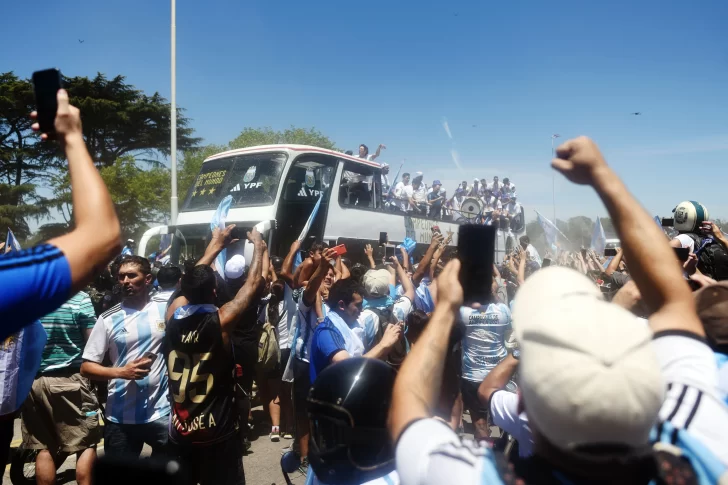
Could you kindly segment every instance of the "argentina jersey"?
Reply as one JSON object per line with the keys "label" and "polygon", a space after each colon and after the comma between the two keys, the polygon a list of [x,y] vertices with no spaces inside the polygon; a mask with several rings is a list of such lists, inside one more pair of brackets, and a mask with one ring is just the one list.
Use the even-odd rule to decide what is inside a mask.
{"label": "argentina jersey", "polygon": [[140,424],[150,422],[169,415],[168,385],[165,362],[162,350],[163,339],[165,334],[165,322],[164,318],[166,303],[158,302],[150,302],[141,310],[126,308],[123,304],[117,305],[101,315],[95,325],[84,351],[83,359],[101,364],[107,351],[114,367],[123,367],[133,361],[141,358],[148,352],[152,353],[155,357],[149,374],[141,380],[111,379],[108,385],[108,396],[105,413],[108,420],[120,424]]}
{"label": "argentina jersey", "polygon": [[[318,324],[318,320],[314,305],[309,307],[305,303],[302,296],[298,303],[298,309],[295,323],[297,324],[294,334],[295,349],[295,357],[308,363],[309,361],[313,332]],[[325,318],[329,310],[328,305],[323,302],[321,303],[323,316]]]}
{"label": "argentina jersey", "polygon": [[460,316],[465,325],[465,334],[463,341],[462,378],[479,383],[487,376],[488,372],[498,364],[507,354],[505,343],[506,334],[511,330],[512,326],[511,312],[507,306],[501,303],[494,303],[476,310],[469,307],[461,307]]}

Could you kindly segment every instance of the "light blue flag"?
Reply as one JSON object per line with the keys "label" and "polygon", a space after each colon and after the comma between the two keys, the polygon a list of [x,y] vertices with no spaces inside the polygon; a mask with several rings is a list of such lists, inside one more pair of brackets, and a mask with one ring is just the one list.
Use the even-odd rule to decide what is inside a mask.
{"label": "light blue flag", "polygon": [[[0,416],[15,412],[22,405],[31,389],[33,381],[40,366],[44,347],[47,340],[47,334],[40,321],[36,321],[6,339],[0,343]],[[9,228],[6,240],[6,250],[18,251],[22,248]]]}
{"label": "light blue flag", "polygon": [[558,247],[557,241],[559,236],[563,237],[566,241],[569,241],[563,233],[557,228],[555,224],[543,216],[536,210],[537,216],[537,221],[541,226],[544,231],[548,244],[553,247]]}
{"label": "light blue flag", "polygon": [[[225,223],[230,207],[232,200],[232,196],[228,195],[221,201],[216,210],[210,223],[210,228],[212,232],[216,228],[223,230],[225,227]],[[224,279],[225,277],[224,273],[226,260],[226,249],[223,249],[218,255],[215,261],[216,270],[220,276]]]}
{"label": "light blue flag", "polygon": [[597,218],[594,227],[591,242],[591,249],[593,249],[599,254],[603,254],[606,244],[606,239],[602,224],[601,223],[600,218]]}
{"label": "light blue flag", "polygon": [[658,216],[654,216],[654,220],[658,226],[662,230],[664,230],[661,220]]}
{"label": "light blue flag", "polygon": [[301,242],[305,239],[316,216],[324,196],[325,191],[322,191],[317,202],[314,207],[309,217],[298,238],[298,241]]}
{"label": "light blue flag", "polygon": [[20,251],[21,247],[19,243],[15,237],[11,229],[8,228],[6,239],[5,250],[6,252],[11,251]]}

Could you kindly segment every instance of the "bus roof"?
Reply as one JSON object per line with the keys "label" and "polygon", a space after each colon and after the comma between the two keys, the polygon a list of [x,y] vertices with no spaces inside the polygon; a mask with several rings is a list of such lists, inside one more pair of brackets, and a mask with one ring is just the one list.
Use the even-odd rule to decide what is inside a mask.
{"label": "bus roof", "polygon": [[335,156],[339,158],[351,161],[372,167],[380,168],[382,164],[352,156],[336,151],[313,146],[290,144],[278,144],[274,145],[264,145],[231,150],[225,151],[211,156],[203,161],[206,162],[226,157],[235,155],[259,153],[270,151],[275,151],[304,152],[317,153]]}

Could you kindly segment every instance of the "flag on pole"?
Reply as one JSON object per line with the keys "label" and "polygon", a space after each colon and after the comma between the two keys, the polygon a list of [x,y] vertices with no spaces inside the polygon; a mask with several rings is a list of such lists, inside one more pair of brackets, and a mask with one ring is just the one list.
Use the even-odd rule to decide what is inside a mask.
{"label": "flag on pole", "polygon": [[322,200],[324,196],[324,191],[322,191],[317,202],[314,207],[298,238],[298,241],[301,242],[305,239],[316,216],[321,204]]}
{"label": "flag on pole", "polygon": [[559,138],[560,136],[560,134],[554,134],[553,133],[552,138]]}
{"label": "flag on pole", "polygon": [[[210,223],[210,228],[212,232],[216,228],[222,230],[225,228],[225,223],[232,200],[232,196],[228,195],[219,204],[214,214]],[[226,259],[226,249],[223,249],[218,255],[215,261],[216,270],[223,279],[225,278],[224,274]]]}
{"label": "flag on pole", "polygon": [[[0,416],[17,411],[26,399],[41,363],[43,351],[47,340],[47,334],[40,321],[36,321],[0,342]],[[22,250],[19,243],[10,229],[8,230],[5,246],[6,252]]]}
{"label": "flag on pole", "polygon": [[594,227],[592,236],[591,241],[591,249],[593,249],[599,254],[603,254],[606,244],[606,239],[602,224],[601,223],[600,218],[597,217]]}
{"label": "flag on pole", "polygon": [[545,217],[541,215],[538,211],[534,211],[537,213],[537,221],[541,226],[544,231],[547,241],[551,247],[558,247],[557,240],[560,234],[565,240],[570,242],[566,236],[559,230],[555,224]]}
{"label": "flag on pole", "polygon": [[5,251],[6,253],[12,251],[20,251],[21,247],[10,228],[8,228],[7,237],[6,235]]}

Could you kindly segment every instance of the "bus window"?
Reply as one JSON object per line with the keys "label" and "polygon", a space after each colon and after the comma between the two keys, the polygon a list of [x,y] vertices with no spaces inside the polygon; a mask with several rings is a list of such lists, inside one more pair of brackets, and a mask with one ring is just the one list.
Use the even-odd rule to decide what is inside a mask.
{"label": "bus window", "polygon": [[329,188],[332,180],[335,168],[335,163],[333,160],[304,157],[299,159],[293,164],[287,177],[283,191],[283,201],[303,202],[310,201],[316,202],[322,191]]}
{"label": "bus window", "polygon": [[279,182],[287,157],[286,153],[274,152],[232,156],[205,162],[189,193],[181,211],[193,211],[209,209],[214,209],[225,196],[230,195],[234,198],[230,207],[247,207],[273,204],[275,200]]}
{"label": "bus window", "polygon": [[381,208],[381,183],[379,179],[379,172],[372,167],[367,166],[349,161],[345,161],[339,191],[339,202],[343,206],[372,209],[377,209]]}

